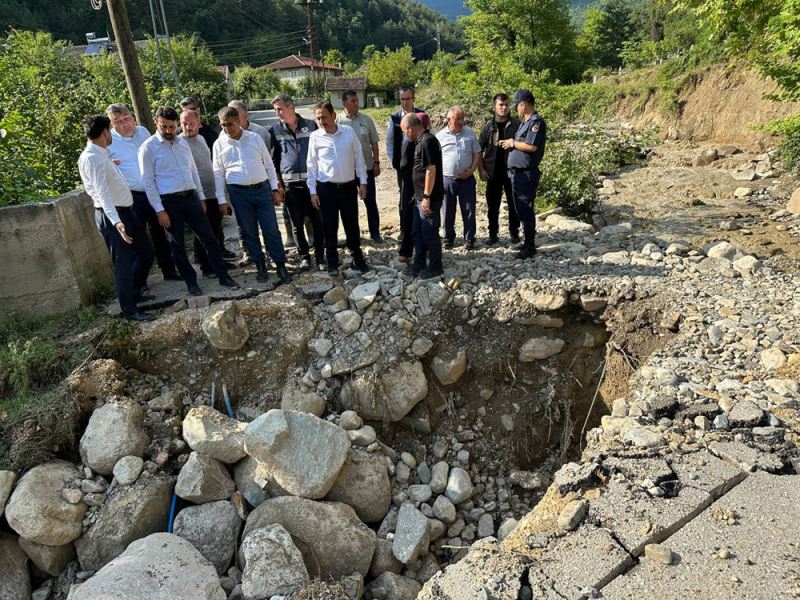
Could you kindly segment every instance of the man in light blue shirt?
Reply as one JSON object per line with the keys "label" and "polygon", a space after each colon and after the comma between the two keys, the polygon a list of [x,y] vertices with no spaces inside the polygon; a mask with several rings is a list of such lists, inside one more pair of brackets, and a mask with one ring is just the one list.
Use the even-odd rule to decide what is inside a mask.
{"label": "man in light blue shirt", "polygon": [[125,104],[110,104],[105,111],[111,122],[113,143],[108,147],[110,158],[118,167],[132,193],[133,199],[133,210],[139,220],[147,229],[155,250],[156,260],[165,280],[180,280],[164,230],[159,224],[156,214],[149,202],[145,193],[137,157],[138,149],[151,135],[146,128],[137,125],[135,119]]}
{"label": "man in light blue shirt", "polygon": [[463,109],[459,106],[452,106],[447,113],[447,125],[436,136],[441,144],[445,194],[444,202],[445,216],[445,241],[443,245],[444,249],[452,249],[455,241],[455,227],[456,203],[458,202],[464,226],[465,250],[474,250],[476,231],[476,184],[474,173],[480,163],[481,151],[479,142],[473,130],[464,125],[465,117]]}

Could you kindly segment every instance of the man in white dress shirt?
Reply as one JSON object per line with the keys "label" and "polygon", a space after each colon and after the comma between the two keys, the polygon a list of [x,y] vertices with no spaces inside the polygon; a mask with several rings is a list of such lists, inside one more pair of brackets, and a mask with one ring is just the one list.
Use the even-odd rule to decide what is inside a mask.
{"label": "man in white dress shirt", "polygon": [[105,111],[111,122],[113,143],[108,148],[111,159],[118,167],[132,193],[133,199],[133,209],[142,225],[146,228],[151,238],[155,253],[156,260],[165,280],[181,280],[180,276],[176,271],[169,244],[163,229],[159,224],[156,214],[148,200],[143,187],[137,156],[138,149],[150,135],[146,128],[138,126],[126,104],[110,104]]}
{"label": "man in white dress shirt", "polygon": [[263,140],[258,134],[241,129],[237,108],[228,106],[219,111],[218,116],[222,132],[214,144],[213,167],[217,198],[225,198],[226,191],[234,210],[249,254],[257,268],[257,281],[266,281],[268,277],[266,263],[259,236],[260,228],[279,277],[284,284],[292,281],[285,265],[286,256],[278,228],[274,207],[282,203],[282,195],[279,189],[277,176],[271,157]]}
{"label": "man in white dress shirt", "polygon": [[79,172],[87,193],[92,198],[95,209],[95,224],[111,253],[114,268],[115,284],[123,317],[130,320],[141,321],[153,321],[153,316],[139,310],[136,305],[137,296],[144,285],[153,262],[153,250],[145,231],[132,209],[133,199],[129,188],[118,167],[112,162],[107,149],[112,142],[109,117],[101,115],[86,117],[83,123],[87,144],[78,161]]}
{"label": "man in white dress shirt", "polygon": [[201,204],[205,199],[200,178],[189,146],[186,140],[177,136],[178,114],[174,109],[161,107],[156,113],[156,133],[143,143],[138,152],[138,156],[144,187],[150,202],[157,214],[160,223],[167,231],[174,259],[179,272],[183,278],[191,295],[201,295],[202,291],[197,282],[197,274],[188,259],[184,244],[184,226],[188,224],[204,246],[209,262],[221,285],[233,289],[239,289],[238,285],[229,275],[218,244]]}
{"label": "man in white dress shirt", "polygon": [[328,274],[335,277],[338,273],[338,231],[340,214],[346,235],[346,244],[353,257],[353,267],[362,272],[367,272],[369,268],[364,258],[360,243],[360,230],[358,220],[358,198],[365,199],[367,191],[367,178],[366,167],[360,143],[353,129],[345,125],[337,125],[335,112],[330,102],[320,102],[315,105],[315,115],[319,128],[312,133],[309,139],[307,166],[308,182],[312,205],[321,211],[325,239]]}

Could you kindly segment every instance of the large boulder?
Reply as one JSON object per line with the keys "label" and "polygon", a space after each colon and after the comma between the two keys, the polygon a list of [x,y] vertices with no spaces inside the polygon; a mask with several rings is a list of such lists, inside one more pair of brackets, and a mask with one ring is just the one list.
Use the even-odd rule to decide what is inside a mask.
{"label": "large boulder", "polygon": [[264,463],[277,483],[292,495],[315,499],[324,497],[333,485],[347,458],[350,448],[350,442],[346,431],[339,426],[307,413],[272,409],[248,424],[245,430],[245,449],[250,456]]}
{"label": "large boulder", "polygon": [[180,497],[195,503],[202,503],[229,499],[235,490],[235,486],[225,466],[220,462],[212,458],[207,457],[196,452],[192,452],[181,470],[176,483],[175,492]]}
{"label": "large boulder", "polygon": [[148,444],[148,439],[142,427],[143,411],[139,403],[129,399],[118,398],[108,402],[93,412],[80,442],[80,455],[84,463],[96,472],[105,475],[112,475],[113,467],[119,459],[129,455],[141,457]]}
{"label": "large boulder", "polygon": [[120,488],[106,500],[98,512],[95,522],[82,537],[75,542],[78,558],[84,570],[98,570],[122,553],[131,542],[157,532],[166,530],[173,484],[172,478],[151,477],[139,479],[134,485]]}
{"label": "large boulder", "polygon": [[216,569],[218,574],[224,575],[230,565],[237,547],[238,539],[243,523],[233,503],[229,501],[219,501],[188,507],[179,512],[174,521],[173,532],[177,535],[189,541]]}
{"label": "large boulder", "polygon": [[0,533],[0,600],[31,600],[31,582],[27,562],[28,558],[18,544],[16,538]]}
{"label": "large boulder", "polygon": [[242,577],[242,589],[245,600],[258,600],[291,594],[310,581],[309,575],[301,553],[295,545],[290,534],[279,524],[274,524],[252,531],[242,545],[242,552],[246,562]]}
{"label": "large boulder", "polygon": [[226,595],[221,586],[214,568],[188,541],[170,533],[155,533],[132,542],[123,553],[106,565],[87,581],[71,591],[68,600],[191,600],[226,600]]}
{"label": "large boulder", "polygon": [[50,546],[33,542],[21,537],[18,540],[19,545],[36,566],[42,571],[52,576],[58,576],[67,564],[75,555],[75,551],[73,543],[69,543],[61,546]]}
{"label": "large boulder", "polygon": [[222,462],[230,464],[238,462],[245,456],[244,445],[244,431],[246,424],[235,419],[228,417],[210,406],[201,406],[190,409],[183,422],[183,437],[192,449],[201,454]]}
{"label": "large boulder", "polygon": [[241,349],[249,338],[250,333],[244,318],[235,302],[231,301],[221,303],[211,308],[202,323],[202,329],[209,341],[215,348],[226,351],[235,351]]}
{"label": "large boulder", "polygon": [[345,407],[354,410],[365,419],[396,422],[402,420],[428,394],[428,386],[421,362],[416,361],[401,363],[385,371],[379,379],[368,376],[357,377],[346,382],[342,389],[340,399]]}
{"label": "large boulder", "polygon": [[82,503],[71,504],[62,498],[62,490],[82,475],[71,463],[63,461],[54,461],[34,467],[21,478],[6,506],[5,516],[11,528],[21,536],[37,543],[56,546],[66,544],[78,538],[81,534],[86,505]]}
{"label": "large boulder", "polygon": [[248,516],[242,538],[244,542],[252,531],[277,523],[283,526],[291,535],[295,544],[301,552],[310,576],[324,580],[341,578],[357,572],[366,577],[369,570],[376,543],[375,533],[359,520],[352,508],[342,503],[316,501],[290,496],[267,499]]}
{"label": "large boulder", "polygon": [[360,519],[366,523],[373,523],[381,521],[388,511],[391,501],[391,486],[386,463],[382,455],[361,450],[353,449],[347,461],[325,499],[334,502],[341,502],[353,508]]}

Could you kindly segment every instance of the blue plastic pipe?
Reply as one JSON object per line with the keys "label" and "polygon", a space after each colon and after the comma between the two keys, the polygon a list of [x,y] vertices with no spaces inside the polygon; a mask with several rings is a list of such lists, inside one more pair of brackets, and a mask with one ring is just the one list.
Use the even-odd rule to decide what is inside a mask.
{"label": "blue plastic pipe", "polygon": [[223,398],[224,398],[226,409],[229,417],[234,418],[234,413],[232,405],[228,391],[225,383],[223,381],[222,386]]}

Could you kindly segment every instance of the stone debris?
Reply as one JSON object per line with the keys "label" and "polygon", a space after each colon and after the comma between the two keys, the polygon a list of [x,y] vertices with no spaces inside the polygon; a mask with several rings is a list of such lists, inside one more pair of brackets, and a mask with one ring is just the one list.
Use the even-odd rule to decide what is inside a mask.
{"label": "stone debris", "polygon": [[239,309],[238,304],[233,301],[218,304],[211,308],[202,323],[202,329],[213,347],[225,351],[236,351],[242,348],[249,339],[250,333],[245,320]]}
{"label": "stone debris", "polygon": [[291,594],[310,581],[309,575],[300,552],[294,543],[290,534],[279,524],[273,524],[252,531],[242,544],[242,551],[246,564],[242,576],[242,592],[245,599],[269,598]]}
{"label": "stone debris", "polygon": [[223,463],[193,451],[181,471],[176,482],[175,493],[183,499],[196,503],[203,503],[229,499],[235,490],[235,485]]}
{"label": "stone debris", "polygon": [[244,430],[247,424],[226,416],[208,405],[190,409],[183,421],[183,438],[193,450],[200,454],[228,464],[236,463],[245,456],[244,443]]}
{"label": "stone debris", "polygon": [[142,427],[143,413],[141,406],[134,401],[127,399],[117,399],[107,403],[93,412],[85,431],[80,441],[80,452],[82,460],[95,472],[105,475],[111,474],[114,466],[120,458],[127,456],[141,456],[149,441]]}
{"label": "stone debris", "polygon": [[223,575],[227,572],[236,551],[239,534],[243,524],[233,504],[229,501],[224,500],[193,506],[189,506],[178,513],[175,519],[173,532],[191,543],[216,569],[217,573]]}
{"label": "stone debris", "polygon": [[671,565],[674,560],[673,552],[668,546],[661,544],[649,544],[645,546],[645,558],[656,563],[664,565]]}
{"label": "stone debris", "polygon": [[422,552],[426,549],[429,543],[428,520],[425,516],[411,504],[406,503],[401,506],[398,514],[396,530],[392,544],[392,552],[399,561],[405,564],[414,563]]}

